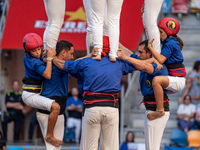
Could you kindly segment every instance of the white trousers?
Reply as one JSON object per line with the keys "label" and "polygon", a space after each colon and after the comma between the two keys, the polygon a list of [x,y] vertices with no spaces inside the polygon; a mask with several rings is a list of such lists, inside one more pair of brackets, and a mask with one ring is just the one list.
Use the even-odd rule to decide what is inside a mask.
{"label": "white trousers", "polygon": [[115,58],[117,57],[117,53],[119,42],[119,22],[122,4],[123,4],[123,0],[91,0],[92,14],[92,29],[93,37],[94,47],[99,49],[99,54],[101,55],[103,44],[103,29],[104,13],[105,7],[107,3],[107,15],[108,27],[109,35],[108,33],[110,45],[110,50],[109,57],[111,58]]}
{"label": "white trousers", "polygon": [[100,133],[102,133],[103,146],[102,146],[104,150],[119,150],[119,126],[119,113],[117,108],[107,107],[94,107],[90,108],[87,108],[85,111],[83,122],[82,136],[82,140],[81,144],[83,144],[80,146],[82,150],[97,150],[99,141]]}
{"label": "white trousers", "polygon": [[160,33],[157,24],[157,19],[164,0],[145,0],[145,5],[143,17],[143,23],[146,33],[146,35],[149,40],[153,40],[154,39],[152,46],[156,52],[160,53],[161,51],[160,37]]}
{"label": "white trousers", "polygon": [[167,95],[172,94],[174,94],[180,92],[185,86],[186,79],[183,77],[170,76],[166,76],[169,78],[169,84],[167,88],[165,88],[167,91]]}
{"label": "white trousers", "polygon": [[[98,150],[104,150],[103,147],[104,147],[103,142],[102,132],[100,133],[99,142],[99,146]],[[80,148],[79,150],[83,150],[82,145],[83,147],[82,141],[83,143],[83,136],[82,135],[84,134],[81,134]],[[81,125],[83,129],[83,121],[84,117],[82,117],[82,125]]]}
{"label": "white trousers", "polygon": [[144,127],[145,143],[146,150],[160,150],[160,145],[164,130],[167,122],[169,118],[170,113],[169,112],[165,112],[165,115],[161,117],[154,120],[152,120],[150,121],[147,117],[147,115],[151,112],[153,111],[147,110],[145,113]]}
{"label": "white trousers", "polygon": [[44,0],[44,3],[46,12],[48,19],[47,27],[46,28],[43,37],[43,42],[44,48],[45,50],[51,47],[56,47],[56,45],[60,32],[60,30],[63,24],[65,12],[65,0]]}
{"label": "white trousers", "polygon": [[73,118],[74,117],[69,117],[67,120],[67,127],[70,128],[75,127],[75,138],[77,144],[79,141],[80,134],[81,124],[81,119]]}
{"label": "white trousers", "polygon": [[[93,43],[92,28],[92,13],[91,0],[83,0],[83,2],[87,18],[87,29],[86,42],[87,50],[87,54],[91,53],[90,49],[90,45]],[[107,4],[104,10],[104,17],[103,30],[103,34],[104,36],[108,36],[108,30],[107,15]]]}
{"label": "white trousers", "polygon": [[[57,121],[55,125],[53,133],[54,137],[61,140],[61,141],[63,140],[64,132],[64,115],[59,115],[57,119]],[[48,114],[44,114],[39,112],[36,113],[37,119],[38,120],[43,136],[45,140],[46,132],[47,134],[48,119],[49,115]],[[45,141],[46,146],[46,150],[61,150],[61,146],[58,147],[54,146],[51,144]]]}
{"label": "white trousers", "polygon": [[26,105],[30,106],[31,107],[39,109],[46,110],[50,112],[51,112],[51,110],[52,102],[53,102],[55,101],[48,98],[42,96],[38,93],[35,93],[24,91],[22,93],[22,99]]}

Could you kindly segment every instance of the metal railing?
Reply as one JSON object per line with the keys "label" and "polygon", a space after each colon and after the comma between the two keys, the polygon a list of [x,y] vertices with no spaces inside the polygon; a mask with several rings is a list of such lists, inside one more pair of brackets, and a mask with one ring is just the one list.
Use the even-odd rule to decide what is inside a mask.
{"label": "metal railing", "polygon": [[[132,82],[133,84],[135,80],[137,75],[138,75],[136,71],[135,74],[134,72],[132,76],[132,74],[128,74],[128,86],[126,91],[125,92],[125,87],[126,86],[122,85],[121,90],[121,96],[120,111],[120,144],[124,143],[123,142],[124,136],[123,137],[124,133],[124,116],[125,112],[124,107],[125,107],[124,103],[127,102],[127,98],[130,93],[130,91],[133,87],[132,86]],[[135,90],[137,90],[136,88]],[[129,114],[130,116],[130,113]]]}

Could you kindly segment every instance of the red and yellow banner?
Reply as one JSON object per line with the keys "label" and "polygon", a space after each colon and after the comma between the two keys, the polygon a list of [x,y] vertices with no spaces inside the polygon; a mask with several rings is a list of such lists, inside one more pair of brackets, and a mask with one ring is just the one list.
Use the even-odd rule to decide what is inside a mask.
{"label": "red and yellow banner", "polygon": [[[1,43],[0,47],[3,49],[23,49],[22,40],[25,34],[30,32],[34,32],[38,34],[42,37],[47,23],[47,17],[45,11],[43,0],[11,0],[5,26]],[[59,40],[64,39],[70,41],[74,46],[75,50],[86,50],[86,29],[87,27],[85,10],[84,9],[82,0],[66,0],[66,7],[64,23],[61,29]],[[143,31],[143,27],[142,22],[140,11],[143,1],[129,0],[124,0],[121,14],[120,25],[120,42],[125,46],[132,50],[136,49],[141,37]]]}

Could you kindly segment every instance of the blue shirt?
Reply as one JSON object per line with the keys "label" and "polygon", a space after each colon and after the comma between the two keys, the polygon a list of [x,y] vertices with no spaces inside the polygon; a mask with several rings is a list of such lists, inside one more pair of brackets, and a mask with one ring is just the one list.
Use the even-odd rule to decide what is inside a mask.
{"label": "blue shirt", "polygon": [[183,57],[179,43],[175,37],[173,37],[165,39],[162,43],[161,54],[165,56],[168,59],[164,62],[167,66],[167,64],[171,64],[175,63],[182,64],[184,60]]}
{"label": "blue shirt", "polygon": [[64,71],[59,69],[54,65],[52,65],[52,72],[51,79],[44,79],[43,83],[43,87],[41,95],[47,97],[57,96],[60,97],[67,97],[68,93],[68,74]]}
{"label": "blue shirt", "polygon": [[43,76],[42,77],[44,70],[45,72],[46,67],[45,63],[40,60],[37,58],[31,57],[33,56],[27,53],[24,57],[23,64],[24,62],[25,72],[25,77],[30,78],[31,78],[39,80],[43,80],[44,79]]}
{"label": "blue shirt", "polygon": [[74,74],[73,73],[69,74],[75,78],[77,78],[77,86],[80,94],[83,95],[84,91],[83,90],[84,78],[83,74],[84,76],[83,72],[79,72]]}
{"label": "blue shirt", "polygon": [[79,72],[83,72],[83,80],[84,78],[83,85],[83,89],[84,91],[97,92],[118,92],[122,89],[120,84],[122,75],[125,75],[133,72],[134,68],[131,64],[125,61],[117,59],[117,61],[115,62],[111,62],[107,56],[104,57],[102,57],[101,61],[99,61],[89,58],[87,58],[75,61],[66,61],[65,64],[65,71],[75,74]]}
{"label": "blue shirt", "polygon": [[[155,76],[168,76],[168,72],[167,68],[163,63],[163,67],[159,72],[157,69],[157,65],[153,63],[152,62],[152,66],[154,67],[154,72],[151,74],[149,74],[141,70],[140,73],[140,80],[139,78],[140,84],[141,92],[143,96],[155,94],[154,93],[152,85],[152,81]],[[138,59],[140,58],[135,54],[130,54],[132,55],[130,57]],[[166,93],[166,90],[164,90],[164,93]]]}
{"label": "blue shirt", "polygon": [[68,96],[67,103],[66,107],[71,106],[69,105],[74,104],[76,106],[80,105],[83,106],[82,100],[78,98],[78,100],[75,100],[73,97],[73,96],[69,97]]}

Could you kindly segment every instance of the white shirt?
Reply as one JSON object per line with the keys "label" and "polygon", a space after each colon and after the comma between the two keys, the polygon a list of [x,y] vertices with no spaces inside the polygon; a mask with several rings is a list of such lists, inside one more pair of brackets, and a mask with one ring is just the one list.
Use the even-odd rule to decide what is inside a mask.
{"label": "white shirt", "polygon": [[[190,103],[191,104],[187,105],[183,104],[179,105],[177,112],[177,114],[184,114],[191,115],[191,114],[196,112],[196,106],[195,105]],[[192,118],[191,120],[193,120]]]}

